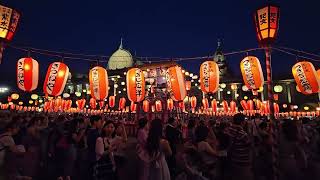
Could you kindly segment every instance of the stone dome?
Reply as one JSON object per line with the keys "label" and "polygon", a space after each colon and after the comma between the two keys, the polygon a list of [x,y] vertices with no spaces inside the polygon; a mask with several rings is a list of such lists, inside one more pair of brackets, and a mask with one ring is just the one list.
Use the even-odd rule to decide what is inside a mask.
{"label": "stone dome", "polygon": [[108,69],[114,70],[117,69],[121,69],[131,67],[133,66],[133,58],[130,52],[124,49],[123,49],[122,45],[122,41],[119,48],[119,49],[115,51],[109,59],[108,64]]}

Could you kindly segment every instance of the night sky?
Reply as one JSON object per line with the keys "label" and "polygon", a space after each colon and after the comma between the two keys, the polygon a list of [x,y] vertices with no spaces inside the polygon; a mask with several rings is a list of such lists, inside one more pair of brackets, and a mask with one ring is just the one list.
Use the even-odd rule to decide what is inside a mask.
{"label": "night sky", "polygon": [[[119,46],[121,36],[124,42],[124,48],[130,50],[133,55],[142,56],[171,57],[191,57],[212,55],[216,48],[218,38],[222,39],[224,52],[228,52],[258,47],[255,32],[252,15],[255,9],[264,5],[268,1],[246,0],[223,0],[218,1],[208,0],[195,1],[165,0],[158,1],[142,0],[111,0],[103,1],[67,0],[41,1],[1,0],[0,4],[5,4],[18,10],[22,13],[22,18],[12,44],[23,46],[28,46],[37,48],[76,53],[95,54],[110,56]],[[306,2],[295,0],[282,0],[275,3],[281,7],[281,14],[279,34],[276,45],[289,47],[310,52],[320,55],[320,36],[319,9],[320,1],[315,0]],[[3,62],[0,66],[0,85],[9,84],[15,87],[16,61],[28,54],[8,47],[4,54]],[[291,77],[291,67],[296,61],[296,57],[273,52],[272,61],[274,79],[280,78]],[[40,55],[32,53],[32,57],[39,61],[41,70],[40,83],[41,85],[48,65],[60,58]],[[87,73],[89,66],[88,62],[76,60],[64,60],[72,72]],[[238,55],[228,56],[227,61],[230,68],[234,75],[240,76],[239,63],[246,53]],[[181,64],[184,68],[198,74],[200,63],[205,60],[193,60]],[[263,69],[265,69],[264,54],[257,52],[249,55],[256,55],[260,58]],[[317,70],[320,66],[320,62],[313,62]]]}

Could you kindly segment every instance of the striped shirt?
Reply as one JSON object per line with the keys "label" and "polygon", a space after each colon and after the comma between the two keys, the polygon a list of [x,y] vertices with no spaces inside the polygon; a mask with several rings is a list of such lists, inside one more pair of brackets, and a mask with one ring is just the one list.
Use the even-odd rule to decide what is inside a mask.
{"label": "striped shirt", "polygon": [[227,133],[230,137],[231,141],[231,144],[228,151],[228,155],[232,165],[244,167],[251,166],[251,160],[250,151],[251,145],[250,140],[247,133],[245,132],[241,126],[232,124],[232,126],[227,129]]}

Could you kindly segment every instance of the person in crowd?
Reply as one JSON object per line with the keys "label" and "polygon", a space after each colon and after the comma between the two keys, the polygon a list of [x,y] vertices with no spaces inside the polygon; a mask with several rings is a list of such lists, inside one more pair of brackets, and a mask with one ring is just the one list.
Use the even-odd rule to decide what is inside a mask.
{"label": "person in crowd", "polygon": [[195,142],[195,133],[196,123],[195,119],[191,118],[192,119],[189,119],[187,127],[188,131],[187,129],[187,141],[193,143]]}
{"label": "person in crowd", "polygon": [[299,140],[298,128],[296,122],[288,119],[285,119],[282,125],[282,130],[280,134],[279,153],[280,160],[279,161],[281,179],[288,180],[297,180],[302,178],[303,176],[303,171],[307,166],[307,162],[306,155],[303,149],[300,145]]}
{"label": "person in crowd", "polygon": [[96,162],[96,141],[99,136],[100,138],[100,129],[101,129],[103,125],[101,116],[96,115],[92,115],[90,118],[91,128],[88,129],[87,134],[87,140],[88,152],[89,174],[87,178],[87,179],[91,179],[93,178],[92,176],[94,172],[93,171],[93,167]]}
{"label": "person in crowd", "polygon": [[105,179],[107,178],[111,180],[116,179],[116,175],[115,170],[116,170],[116,166],[114,158],[114,153],[116,150],[115,138],[113,136],[115,129],[115,124],[111,121],[106,121],[102,129],[101,137],[96,138],[96,145],[95,149],[96,155],[96,159],[97,161],[94,167],[94,175],[95,179]]}
{"label": "person in crowd", "polygon": [[228,177],[228,158],[227,160],[228,155],[227,153],[229,145],[230,145],[230,139],[227,133],[226,132],[227,127],[228,129],[228,124],[225,122],[221,122],[217,128],[216,131],[216,135],[218,143],[217,144],[218,163],[217,172],[218,179],[223,180],[227,179]]}
{"label": "person in crowd", "polygon": [[75,120],[76,122],[77,120],[79,124],[77,128],[76,129],[75,133],[72,134],[74,140],[77,153],[75,154],[77,155],[76,158],[75,168],[78,173],[75,174],[75,178],[77,179],[84,180],[85,176],[86,169],[88,168],[87,165],[87,146],[86,139],[87,125],[83,117],[79,116]]}
{"label": "person in crowd", "polygon": [[11,180],[20,178],[21,179],[33,179],[30,177],[22,176],[20,171],[19,173],[20,164],[18,161],[18,157],[16,156],[22,155],[22,157],[25,153],[25,150],[23,146],[16,145],[14,140],[13,137],[15,135],[19,132],[19,124],[17,123],[17,119],[13,118],[13,120],[8,123],[5,127],[4,133],[0,134],[0,179],[6,179]]}
{"label": "person in crowd", "polygon": [[177,128],[177,124],[176,120],[172,117],[171,116],[168,120],[168,124],[166,127],[165,132],[165,136],[169,143],[172,151],[172,155],[167,157],[167,161],[168,165],[170,171],[171,179],[174,179],[175,175],[176,167],[176,161],[175,157],[177,152],[177,145],[179,142],[179,138],[181,134]]}
{"label": "person in crowd", "polygon": [[118,173],[122,171],[126,164],[127,160],[126,150],[128,139],[125,127],[123,123],[121,123],[117,125],[115,130],[113,140],[113,144],[115,147],[115,149],[113,153],[114,155],[115,164],[117,169],[117,175],[119,178],[120,179],[125,179],[125,174],[121,173]]}
{"label": "person in crowd", "polygon": [[217,154],[217,153],[215,149],[209,144],[208,140],[209,130],[207,126],[206,127],[204,123],[200,123],[198,127],[196,128],[195,133],[195,139],[197,151],[200,153],[201,159],[203,163],[202,169],[210,179],[214,179],[214,178],[216,175],[216,166],[217,158],[216,160]]}
{"label": "person in crowd", "polygon": [[138,144],[137,148],[137,152],[138,156],[144,163],[144,168],[143,173],[139,175],[139,180],[170,180],[170,174],[168,166],[166,161],[165,156],[172,156],[172,151],[170,147],[169,142],[162,137],[163,129],[162,123],[160,119],[156,119],[151,122],[151,124],[146,144],[144,147]]}
{"label": "person in crowd", "polygon": [[137,140],[140,145],[145,146],[148,135],[149,129],[149,124],[147,119],[143,118],[139,120],[138,125]]}
{"label": "person in crowd", "polygon": [[246,127],[246,123],[245,116],[239,113],[234,115],[232,124],[227,130],[227,132],[230,138],[231,144],[229,148],[228,149],[228,157],[230,161],[231,179],[234,180],[253,180],[252,166],[251,147],[251,143],[248,135],[244,129]]}

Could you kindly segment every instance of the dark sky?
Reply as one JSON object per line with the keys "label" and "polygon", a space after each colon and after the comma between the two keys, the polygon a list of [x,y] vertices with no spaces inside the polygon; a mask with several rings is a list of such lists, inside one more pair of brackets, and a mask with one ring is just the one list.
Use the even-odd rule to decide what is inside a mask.
{"label": "dark sky", "polygon": [[[163,0],[159,1],[143,0],[46,0],[39,1],[23,0],[1,0],[0,4],[4,3],[19,10],[22,14],[22,19],[13,43],[38,48],[77,53],[111,55],[118,47],[121,36],[124,40],[124,47],[139,56],[183,57],[204,56],[215,53],[218,38],[223,39],[224,52],[228,52],[258,47],[252,16],[252,12],[258,7],[263,5],[268,1],[256,0],[204,0],[198,1]],[[300,49],[320,55],[320,20],[319,7],[320,1],[315,0],[306,2],[295,0],[282,0],[275,3],[281,6],[281,14],[279,35],[277,45]],[[0,67],[0,84],[15,83],[15,66],[17,59],[28,54],[13,49],[7,48],[4,54],[3,63]],[[290,76],[292,66],[296,61],[295,57],[274,52],[272,61],[274,78]],[[58,58],[31,54],[34,58],[38,60],[41,65],[41,72],[40,83],[44,78],[44,74],[49,63],[59,60]],[[88,63],[84,61],[75,61],[66,60],[65,62],[70,68],[72,72],[88,73]],[[235,75],[239,76],[239,62],[246,54],[242,54],[227,57],[228,64]],[[187,69],[198,74],[200,63],[204,60],[194,60],[181,64]],[[258,56],[265,70],[264,55],[260,53],[249,53]],[[319,68],[320,62],[314,62],[315,67]]]}

